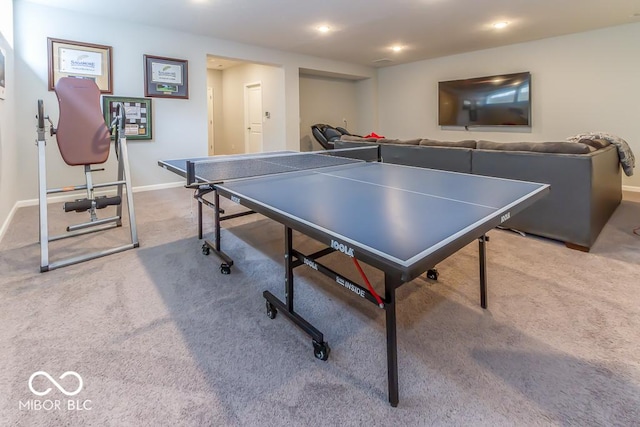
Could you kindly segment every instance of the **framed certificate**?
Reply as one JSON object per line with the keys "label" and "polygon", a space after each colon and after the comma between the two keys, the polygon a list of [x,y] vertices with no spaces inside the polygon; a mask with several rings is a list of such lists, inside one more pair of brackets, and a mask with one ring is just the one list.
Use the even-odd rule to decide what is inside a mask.
{"label": "framed certificate", "polygon": [[153,56],[149,55],[144,55],[145,74],[145,97],[162,97],[169,98],[188,99],[188,61],[184,60]]}
{"label": "framed certificate", "polygon": [[124,107],[126,119],[124,125],[125,131],[125,135],[128,140],[148,140],[152,139],[152,116],[151,99],[145,98],[137,98],[110,96],[102,96],[103,108],[103,112],[107,126],[110,127],[111,123],[117,112],[117,103],[122,103]]}
{"label": "framed certificate", "polygon": [[66,40],[48,38],[48,46],[49,68],[48,80],[49,90],[54,90],[55,85],[61,77],[72,77],[88,79],[95,81],[101,92],[107,94],[113,93],[112,84],[112,47]]}

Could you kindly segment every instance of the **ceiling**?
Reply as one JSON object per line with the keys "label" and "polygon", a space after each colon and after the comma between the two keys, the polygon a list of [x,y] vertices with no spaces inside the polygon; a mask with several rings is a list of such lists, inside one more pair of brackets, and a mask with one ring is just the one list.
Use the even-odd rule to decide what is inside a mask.
{"label": "ceiling", "polygon": [[[320,1],[292,0],[25,0],[35,3],[133,22],[159,26],[176,30],[280,50],[377,67],[399,64],[618,25],[640,22],[640,0],[324,0]],[[506,28],[498,30],[491,26],[498,21],[510,22]],[[319,25],[328,25],[332,29],[323,35],[316,30]],[[393,45],[404,46],[400,53],[390,50]]]}

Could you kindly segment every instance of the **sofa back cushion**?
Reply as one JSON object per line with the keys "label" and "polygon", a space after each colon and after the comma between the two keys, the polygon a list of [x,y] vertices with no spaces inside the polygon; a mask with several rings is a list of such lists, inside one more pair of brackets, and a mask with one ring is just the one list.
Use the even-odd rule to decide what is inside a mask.
{"label": "sofa back cushion", "polygon": [[562,141],[554,142],[498,142],[481,140],[477,142],[476,148],[479,149],[496,150],[511,151],[524,151],[549,153],[572,154],[587,154],[596,149],[583,143]]}
{"label": "sofa back cushion", "polygon": [[379,139],[375,138],[365,138],[353,135],[342,135],[340,138],[341,141],[358,142],[375,142]]}
{"label": "sofa back cushion", "polygon": [[430,146],[451,147],[472,148],[476,148],[476,140],[448,141],[441,141],[429,139],[423,139],[419,141],[419,145],[424,146]]}
{"label": "sofa back cushion", "polygon": [[399,139],[395,139],[381,138],[376,141],[381,144],[389,144],[410,145],[418,145],[420,141],[420,139],[409,139],[405,140]]}
{"label": "sofa back cushion", "polygon": [[471,155],[472,149],[455,147],[419,146],[388,144],[380,144],[382,162],[411,166],[444,170],[467,173],[471,173]]}

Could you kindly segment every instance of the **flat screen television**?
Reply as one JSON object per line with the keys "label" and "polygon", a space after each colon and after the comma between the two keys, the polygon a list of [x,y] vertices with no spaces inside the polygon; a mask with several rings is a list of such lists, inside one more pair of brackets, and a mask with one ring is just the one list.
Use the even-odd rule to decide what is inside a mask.
{"label": "flat screen television", "polygon": [[481,126],[531,126],[531,99],[530,95],[531,77],[529,72],[517,73],[439,82],[438,111],[438,122],[440,126],[462,126],[466,127]]}

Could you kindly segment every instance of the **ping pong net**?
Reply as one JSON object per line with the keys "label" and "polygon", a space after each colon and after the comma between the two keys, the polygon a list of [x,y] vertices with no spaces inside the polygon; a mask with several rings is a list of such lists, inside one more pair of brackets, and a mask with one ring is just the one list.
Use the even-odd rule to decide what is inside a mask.
{"label": "ping pong net", "polygon": [[367,146],[363,147],[329,150],[331,151],[263,153],[234,156],[221,156],[203,160],[187,161],[186,168],[187,186],[219,183],[230,180],[277,174],[305,170],[317,169],[363,162],[380,160],[379,150],[378,146]]}

